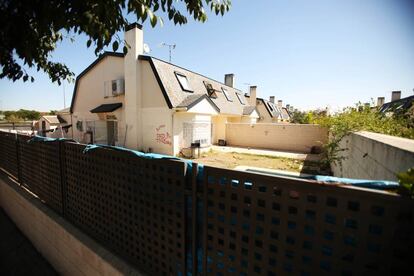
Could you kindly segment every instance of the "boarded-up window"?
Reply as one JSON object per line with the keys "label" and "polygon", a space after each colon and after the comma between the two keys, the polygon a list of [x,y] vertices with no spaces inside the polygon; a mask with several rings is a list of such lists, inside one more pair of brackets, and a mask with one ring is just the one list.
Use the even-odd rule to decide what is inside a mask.
{"label": "boarded-up window", "polygon": [[211,123],[208,121],[197,121],[199,122],[194,122],[188,123],[190,122],[183,123],[183,142],[182,146],[185,147],[190,147],[192,143],[196,142],[200,142],[201,146],[207,146],[211,145]]}

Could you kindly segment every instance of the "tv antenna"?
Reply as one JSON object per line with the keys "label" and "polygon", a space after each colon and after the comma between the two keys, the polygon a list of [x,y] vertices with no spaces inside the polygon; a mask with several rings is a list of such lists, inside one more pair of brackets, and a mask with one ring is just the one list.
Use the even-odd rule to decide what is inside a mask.
{"label": "tv antenna", "polygon": [[163,42],[163,43],[160,44],[160,46],[168,47],[169,49],[169,61],[171,64],[172,56],[172,50],[174,50],[176,46],[175,42],[174,44],[168,44]]}
{"label": "tv antenna", "polygon": [[64,79],[62,83],[63,89],[63,98],[64,108],[66,108],[66,103],[65,88],[65,81]]}
{"label": "tv antenna", "polygon": [[147,54],[151,52],[151,50],[148,44],[144,43],[143,45],[143,49],[144,53],[146,53]]}
{"label": "tv antenna", "polygon": [[251,85],[251,83],[242,83],[247,86],[247,92],[245,93],[249,93],[249,88]]}

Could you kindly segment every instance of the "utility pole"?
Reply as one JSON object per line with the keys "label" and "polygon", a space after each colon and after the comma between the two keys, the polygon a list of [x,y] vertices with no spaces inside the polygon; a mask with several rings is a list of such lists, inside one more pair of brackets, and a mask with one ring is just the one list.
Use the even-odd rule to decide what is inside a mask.
{"label": "utility pole", "polygon": [[177,44],[172,44],[162,43],[161,46],[165,46],[169,48],[169,60],[170,64],[172,60],[172,50],[175,49],[176,45]]}
{"label": "utility pole", "polygon": [[65,89],[65,80],[63,80],[63,96],[64,108],[66,108],[66,104]]}

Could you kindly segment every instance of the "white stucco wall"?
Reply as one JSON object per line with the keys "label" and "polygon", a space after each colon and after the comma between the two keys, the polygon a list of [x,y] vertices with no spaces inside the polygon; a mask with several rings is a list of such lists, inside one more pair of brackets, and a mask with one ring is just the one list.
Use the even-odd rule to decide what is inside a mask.
{"label": "white stucco wall", "polygon": [[332,164],[332,169],[335,176],[341,177],[367,179],[386,180],[397,180],[396,175],[397,173],[405,171],[414,166],[414,140],[391,136],[387,135],[368,132],[358,132],[345,137],[341,142],[341,148],[347,148],[348,150],[344,151],[343,155],[346,159],[342,162],[342,166]]}
{"label": "white stucco wall", "polygon": [[273,123],[265,124],[259,123],[255,124],[231,123],[227,123],[226,128],[226,138],[228,145],[278,150],[300,152],[306,153],[310,152],[312,146],[321,146],[327,139],[327,130],[317,125],[291,124],[277,124]]}
{"label": "white stucco wall", "polygon": [[73,138],[78,141],[82,142],[86,142],[84,132],[80,132],[76,127],[77,120],[88,121],[95,121],[104,120],[106,114],[101,114],[91,113],[90,110],[102,104],[118,103],[122,103],[123,106],[110,114],[116,116],[118,123],[118,135],[119,139],[118,144],[122,145],[124,141],[125,129],[125,119],[124,112],[125,104],[124,95],[120,95],[115,97],[104,97],[105,89],[105,82],[107,83],[113,80],[124,78],[124,69],[123,58],[110,56],[107,56],[97,64],[79,80],[77,90],[76,97],[74,100],[72,119],[73,129]]}
{"label": "white stucco wall", "polygon": [[209,124],[211,128],[211,115],[205,114],[201,114],[182,112],[175,112],[174,115],[173,127],[174,141],[174,150],[173,154],[178,155],[181,149],[190,146],[185,143],[184,135],[184,124],[200,123]]}

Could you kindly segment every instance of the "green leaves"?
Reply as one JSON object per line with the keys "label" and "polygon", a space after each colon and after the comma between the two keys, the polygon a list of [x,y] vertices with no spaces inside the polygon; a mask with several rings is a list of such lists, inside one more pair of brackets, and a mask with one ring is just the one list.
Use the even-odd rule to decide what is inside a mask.
{"label": "green leaves", "polygon": [[[73,80],[74,75],[65,64],[51,60],[51,52],[55,49],[57,42],[65,38],[73,40],[75,35],[83,34],[88,38],[86,45],[89,49],[93,44],[95,54],[98,55],[112,43],[112,50],[117,51],[122,43],[119,38],[114,40],[118,32],[122,32],[129,23],[126,18],[125,10],[135,15],[138,22],[144,23],[148,17],[151,27],[163,26],[163,17],[177,25],[186,24],[191,16],[195,21],[204,22],[208,19],[204,8],[209,7],[216,14],[225,14],[231,6],[231,1],[226,0],[116,0],[103,2],[95,0],[75,0],[45,1],[41,0],[21,1],[4,0],[5,3],[0,5],[0,23],[1,27],[0,34],[1,45],[0,50],[0,78],[7,78],[14,81],[21,79],[25,81],[34,81],[33,77],[27,75],[23,67],[33,67],[48,74],[52,82],[61,83],[62,79]],[[122,52],[127,53],[128,49],[125,45]]]}
{"label": "green leaves", "polygon": [[114,41],[112,45],[112,48],[115,53],[118,49],[119,45],[118,41]]}
{"label": "green leaves", "polygon": [[409,196],[413,198],[414,196],[414,167],[409,169],[405,172],[398,173],[397,176],[400,185],[402,189],[400,192],[400,193],[409,195]]}

